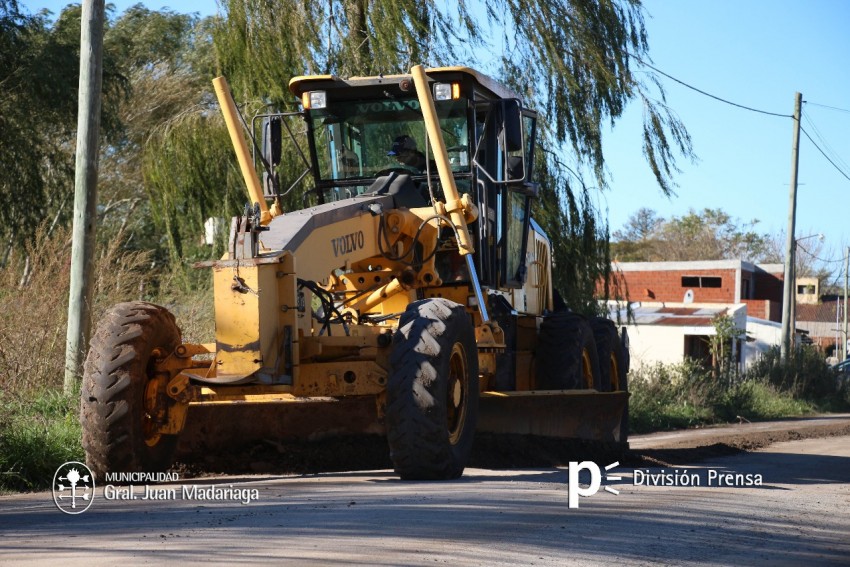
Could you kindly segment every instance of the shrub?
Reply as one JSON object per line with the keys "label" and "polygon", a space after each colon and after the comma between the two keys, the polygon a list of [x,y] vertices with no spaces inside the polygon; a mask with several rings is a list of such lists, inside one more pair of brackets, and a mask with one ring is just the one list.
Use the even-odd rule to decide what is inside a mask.
{"label": "shrub", "polygon": [[[751,373],[736,382],[732,383],[720,376],[714,377],[711,371],[691,361],[676,365],[660,364],[638,368],[630,374],[630,421],[633,431],[637,433],[733,421],[741,419],[752,421],[802,415],[813,411],[813,405],[804,399],[795,397],[793,391],[783,390],[773,384],[766,378]],[[807,384],[817,384],[819,380],[809,380]]]}
{"label": "shrub", "polygon": [[747,371],[746,376],[750,379],[761,379],[767,381],[779,391],[788,392],[798,398],[820,403],[827,402],[832,399],[841,398],[841,386],[834,371],[828,366],[821,352],[813,346],[804,345],[800,348],[793,350],[786,364],[782,364],[779,347],[773,347],[762,355]]}

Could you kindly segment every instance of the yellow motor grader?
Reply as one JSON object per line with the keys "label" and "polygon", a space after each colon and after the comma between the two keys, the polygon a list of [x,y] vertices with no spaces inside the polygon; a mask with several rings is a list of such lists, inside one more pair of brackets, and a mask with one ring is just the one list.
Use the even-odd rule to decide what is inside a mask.
{"label": "yellow motor grader", "polygon": [[[425,69],[415,65],[409,75],[343,78],[328,75],[295,77],[288,86],[304,107],[295,117],[306,131],[308,151],[300,153],[314,182],[304,193],[305,209],[281,212],[278,176],[284,130],[292,133],[286,113],[261,115],[262,142],[252,159],[225,79],[214,83],[251,199],[243,214],[231,220],[228,249],[222,259],[202,264],[214,273],[215,343],[184,344],[174,316],[162,307],[140,301],[113,306],[96,328],[85,365],[80,411],[87,462],[95,473],[162,470],[171,464],[178,437],[196,405],[214,413],[236,404],[253,408],[240,419],[259,420],[265,403],[300,409],[297,431],[322,431],[327,408],[354,399],[369,401],[373,430],[385,433],[395,471],[404,479],[451,479],[463,474],[476,430],[627,443],[627,339],[608,318],[589,318],[555,306],[549,241],[530,213],[539,186],[533,181],[537,113],[523,107],[518,95],[475,70],[463,67]],[[338,419],[330,429],[345,434]],[[255,161],[263,166],[262,184]]]}

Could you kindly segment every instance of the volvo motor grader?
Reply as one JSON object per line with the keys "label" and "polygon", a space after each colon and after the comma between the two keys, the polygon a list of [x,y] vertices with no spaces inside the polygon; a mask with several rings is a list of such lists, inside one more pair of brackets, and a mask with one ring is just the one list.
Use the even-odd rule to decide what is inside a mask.
{"label": "volvo motor grader", "polygon": [[[463,67],[425,69],[416,65],[408,75],[349,78],[306,76],[293,78],[288,86],[304,108],[299,113],[260,115],[253,159],[224,78],[214,82],[251,200],[244,214],[231,220],[228,250],[220,260],[204,263],[214,277],[215,343],[184,344],[174,316],[163,307],[143,302],[122,303],[111,309],[97,327],[85,365],[81,413],[86,460],[95,473],[162,470],[170,465],[178,437],[197,405],[213,414],[235,404],[249,407],[240,420],[258,420],[264,403],[300,409],[297,431],[322,431],[327,410],[350,399],[367,400],[375,430],[385,433],[396,473],[408,479],[449,479],[462,475],[476,431],[578,438],[625,444],[627,439],[627,340],[607,318],[587,318],[555,305],[549,240],[529,214],[538,191],[533,172],[537,113],[523,107],[518,95],[479,72]],[[282,131],[293,132],[291,115],[305,132],[309,151],[298,150],[313,181],[304,191],[304,209],[282,212],[276,170],[281,161]],[[336,420],[331,430],[345,434],[345,421]]]}

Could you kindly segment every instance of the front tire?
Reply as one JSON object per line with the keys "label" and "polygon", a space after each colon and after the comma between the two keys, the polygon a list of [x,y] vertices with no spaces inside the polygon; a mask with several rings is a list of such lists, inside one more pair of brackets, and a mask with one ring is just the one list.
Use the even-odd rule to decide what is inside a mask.
{"label": "front tire", "polygon": [[153,373],[156,357],[165,357],[181,344],[180,332],[171,313],[162,307],[147,302],[130,302],[116,305],[102,319],[93,337],[85,364],[81,396],[82,443],[86,453],[86,462],[96,476],[102,479],[106,472],[159,472],[170,466],[177,439],[176,435],[162,435],[157,432],[156,421],[161,421],[167,409],[161,405],[168,376]]}
{"label": "front tire", "polygon": [[391,371],[387,387],[386,423],[390,454],[396,472],[405,480],[440,480],[458,478],[463,472],[471,450],[477,419],[479,393],[477,345],[471,320],[463,306],[441,298],[434,298],[411,303],[401,317],[394,337],[391,358]]}

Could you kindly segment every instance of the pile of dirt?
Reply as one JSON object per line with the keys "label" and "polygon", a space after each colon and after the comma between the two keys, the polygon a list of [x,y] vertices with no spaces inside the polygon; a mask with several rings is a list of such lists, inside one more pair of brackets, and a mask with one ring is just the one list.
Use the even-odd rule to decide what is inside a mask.
{"label": "pile of dirt", "polygon": [[718,428],[714,435],[701,429],[701,435],[683,441],[667,441],[663,447],[636,451],[632,451],[628,460],[629,466],[660,466],[671,467],[688,465],[714,458],[729,456],[749,451],[756,451],[776,443],[806,439],[850,435],[850,424],[840,421],[836,423],[819,424],[815,426],[797,427],[790,423],[785,429],[757,430],[749,430],[738,433],[734,429]]}

